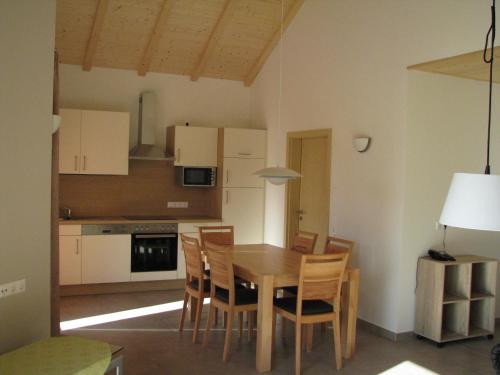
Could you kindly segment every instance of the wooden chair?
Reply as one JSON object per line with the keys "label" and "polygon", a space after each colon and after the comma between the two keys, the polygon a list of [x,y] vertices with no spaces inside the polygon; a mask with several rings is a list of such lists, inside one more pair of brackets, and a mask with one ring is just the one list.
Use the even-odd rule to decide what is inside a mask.
{"label": "wooden chair", "polygon": [[234,226],[204,226],[199,228],[200,241],[202,250],[205,250],[205,244],[207,241],[217,245],[226,246],[230,246],[234,245]]}
{"label": "wooden chair", "polygon": [[[203,345],[207,347],[210,329],[213,322],[216,308],[221,309],[229,316],[227,320],[223,358],[224,363],[229,360],[230,352],[230,344],[234,314],[246,312],[257,312],[258,294],[256,290],[243,287],[235,288],[234,274],[232,260],[231,247],[217,245],[207,241],[205,244],[205,248],[208,258],[208,262],[211,268],[210,307],[204,339]],[[251,333],[249,326],[249,338]],[[240,321],[240,332],[241,330],[241,319]],[[249,322],[253,319],[248,318]]]}
{"label": "wooden chair", "polygon": [[347,254],[350,259],[355,242],[337,237],[329,236],[326,240],[324,251],[324,254]]}
{"label": "wooden chair", "polygon": [[185,291],[179,331],[182,332],[183,330],[188,301],[190,296],[191,296],[197,299],[195,323],[192,340],[194,344],[196,341],[199,329],[204,299],[210,297],[210,280],[206,279],[203,271],[204,267],[200,247],[197,239],[181,234],[182,245],[185,257],[186,271]]}
{"label": "wooden chair", "polygon": [[314,252],[314,248],[317,240],[318,234],[310,232],[302,231],[298,231],[295,236],[293,242],[291,249],[305,254],[311,254]]}
{"label": "wooden chair", "polygon": [[273,320],[276,321],[276,314],[295,322],[296,326],[295,360],[296,370],[296,375],[300,375],[302,338],[301,337],[302,325],[306,323],[310,327],[315,323],[333,321],[333,327],[336,364],[337,370],[342,367],[341,341],[340,334],[340,296],[343,276],[348,258],[345,254],[328,254],[326,255],[303,255],[301,262],[298,293],[296,297],[279,298],[274,300],[274,313]]}

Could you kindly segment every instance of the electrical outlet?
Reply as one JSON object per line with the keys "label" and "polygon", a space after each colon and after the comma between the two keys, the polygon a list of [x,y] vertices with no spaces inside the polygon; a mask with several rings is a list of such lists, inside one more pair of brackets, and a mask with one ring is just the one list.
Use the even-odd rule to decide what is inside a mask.
{"label": "electrical outlet", "polygon": [[8,297],[15,294],[24,293],[26,289],[26,279],[21,279],[23,280],[19,280],[1,285],[0,286],[0,298],[3,298]]}

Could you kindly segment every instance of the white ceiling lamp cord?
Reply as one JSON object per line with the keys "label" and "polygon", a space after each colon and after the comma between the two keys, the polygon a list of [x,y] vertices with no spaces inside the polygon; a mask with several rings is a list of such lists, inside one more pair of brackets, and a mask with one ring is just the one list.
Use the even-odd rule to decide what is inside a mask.
{"label": "white ceiling lamp cord", "polygon": [[[284,184],[289,180],[301,177],[301,175],[295,171],[291,169],[279,167],[279,153],[276,157],[278,158],[277,167],[271,167],[262,169],[255,172],[255,174],[266,179],[271,183],[275,185],[280,185]],[[281,0],[281,11],[280,34],[279,63],[279,84],[278,107],[278,121],[277,134],[279,139],[281,140],[282,136],[281,120],[283,77],[283,67],[284,25],[284,0]],[[285,139],[285,144],[278,140],[278,146],[282,146],[286,149],[286,137],[282,137]],[[282,148],[278,147],[278,153]]]}

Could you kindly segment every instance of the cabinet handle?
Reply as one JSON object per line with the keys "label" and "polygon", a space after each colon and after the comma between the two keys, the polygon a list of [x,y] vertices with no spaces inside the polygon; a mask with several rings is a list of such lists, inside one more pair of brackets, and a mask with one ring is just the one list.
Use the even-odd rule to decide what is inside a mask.
{"label": "cabinet handle", "polygon": [[77,237],[76,242],[76,253],[78,256],[79,252],[79,240]]}
{"label": "cabinet handle", "polygon": [[177,154],[176,161],[179,162],[180,162],[181,149],[179,147],[177,150]]}
{"label": "cabinet handle", "polygon": [[229,169],[226,169],[226,184],[230,183],[229,182]]}
{"label": "cabinet handle", "polygon": [[78,157],[76,154],[74,157],[74,170],[77,171],[78,171]]}
{"label": "cabinet handle", "polygon": [[249,153],[239,152],[238,155],[243,156],[251,156],[252,154],[253,153]]}
{"label": "cabinet handle", "polygon": [[86,155],[84,155],[83,158],[83,170],[86,170]]}
{"label": "cabinet handle", "polygon": [[229,202],[229,192],[230,191],[226,190],[226,204],[230,203]]}

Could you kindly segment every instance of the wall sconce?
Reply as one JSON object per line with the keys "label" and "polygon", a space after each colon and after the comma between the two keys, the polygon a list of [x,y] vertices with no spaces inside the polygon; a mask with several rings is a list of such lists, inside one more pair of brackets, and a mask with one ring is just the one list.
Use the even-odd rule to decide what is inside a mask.
{"label": "wall sconce", "polygon": [[369,147],[371,142],[371,138],[369,137],[355,137],[353,140],[353,145],[357,152],[358,151],[360,153],[367,151]]}

